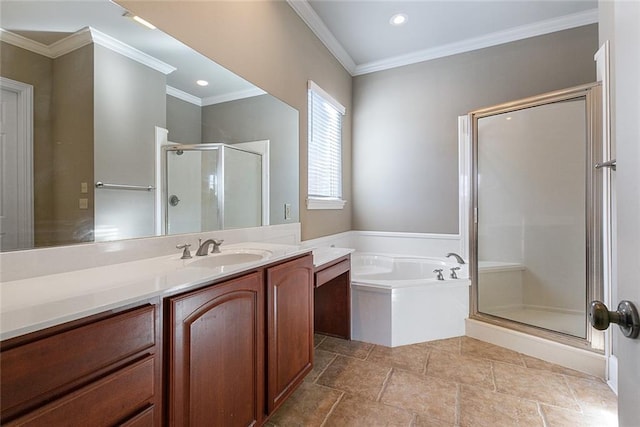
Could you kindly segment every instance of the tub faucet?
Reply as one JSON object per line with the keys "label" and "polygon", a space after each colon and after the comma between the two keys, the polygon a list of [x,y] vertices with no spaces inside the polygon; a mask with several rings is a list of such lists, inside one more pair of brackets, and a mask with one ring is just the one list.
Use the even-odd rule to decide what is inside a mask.
{"label": "tub faucet", "polygon": [[219,248],[222,244],[224,240],[207,239],[203,242],[199,238],[199,247],[196,253],[196,256],[204,256],[208,254],[209,245],[213,245],[213,249],[212,249],[211,253],[221,253]]}
{"label": "tub faucet", "polygon": [[443,275],[442,273],[443,269],[436,269],[432,272],[437,273],[437,277],[436,278],[441,281],[445,280]]}
{"label": "tub faucet", "polygon": [[448,253],[446,256],[447,258],[452,256],[455,257],[455,258],[459,265],[460,264],[465,264],[465,262],[462,257],[455,253]]}

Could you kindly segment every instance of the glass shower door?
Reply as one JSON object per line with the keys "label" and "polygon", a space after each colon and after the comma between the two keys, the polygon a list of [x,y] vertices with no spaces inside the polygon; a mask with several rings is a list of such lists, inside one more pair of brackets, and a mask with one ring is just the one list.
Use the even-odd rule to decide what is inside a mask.
{"label": "glass shower door", "polygon": [[476,137],[475,150],[477,223],[475,224],[477,265],[476,280],[476,308],[479,313],[583,339],[588,339],[586,310],[589,293],[598,280],[592,273],[590,246],[591,237],[588,232],[593,204],[590,166],[593,150],[591,121],[589,111],[591,100],[582,92],[581,96],[569,96],[544,102],[517,104],[475,118]]}

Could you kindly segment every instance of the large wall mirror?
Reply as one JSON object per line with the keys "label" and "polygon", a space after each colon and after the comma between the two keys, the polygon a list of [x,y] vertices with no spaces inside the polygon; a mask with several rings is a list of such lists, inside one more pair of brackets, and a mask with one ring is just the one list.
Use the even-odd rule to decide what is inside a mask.
{"label": "large wall mirror", "polygon": [[[1,45],[0,81],[2,88],[2,189],[0,237],[2,251],[151,236],[173,231],[163,225],[172,208],[190,206],[202,216],[213,209],[187,201],[188,194],[195,194],[200,204],[208,200],[219,206],[221,194],[238,199],[258,176],[263,180],[255,226],[299,221],[298,111],[169,36],[134,19],[125,9],[107,0],[84,1],[4,1],[0,3]],[[192,168],[188,162],[181,171],[174,162],[172,173],[180,178],[184,194],[170,194],[164,189],[167,146],[204,144],[214,143],[258,153],[261,160],[227,162],[227,169],[234,171],[234,187],[219,191],[214,173],[194,172],[208,170],[203,164]],[[220,227],[229,228],[237,226],[231,217]],[[206,224],[208,218],[201,217],[199,223]],[[187,231],[175,226],[175,233]]]}

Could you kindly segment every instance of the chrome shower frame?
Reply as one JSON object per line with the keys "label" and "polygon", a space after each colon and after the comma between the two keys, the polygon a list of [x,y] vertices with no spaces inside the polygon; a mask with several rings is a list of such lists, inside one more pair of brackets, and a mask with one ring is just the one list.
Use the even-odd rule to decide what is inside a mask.
{"label": "chrome shower frame", "polygon": [[587,258],[585,311],[590,301],[602,298],[604,294],[603,249],[603,225],[606,202],[602,192],[609,181],[593,168],[596,163],[604,161],[604,153],[609,147],[602,148],[602,114],[601,83],[593,83],[548,93],[473,111],[468,116],[471,129],[471,160],[469,218],[469,226],[470,274],[472,283],[470,295],[470,318],[498,326],[579,348],[604,354],[605,344],[604,334],[591,328],[585,312],[585,326],[586,336],[582,338],[503,318],[479,311],[478,302],[478,126],[478,119],[491,116],[559,102],[581,99],[585,99],[587,148],[586,159],[586,228],[585,232],[586,238]]}

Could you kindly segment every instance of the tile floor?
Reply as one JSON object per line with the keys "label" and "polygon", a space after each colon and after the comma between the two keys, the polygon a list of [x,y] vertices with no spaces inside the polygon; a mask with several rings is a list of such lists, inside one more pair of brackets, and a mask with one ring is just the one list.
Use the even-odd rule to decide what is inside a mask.
{"label": "tile floor", "polygon": [[617,398],[602,380],[503,348],[466,337],[461,337],[393,348],[317,335],[314,368],[302,384],[268,422],[267,426],[439,426],[571,426],[617,426]]}

